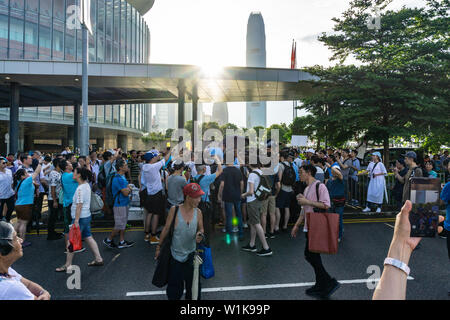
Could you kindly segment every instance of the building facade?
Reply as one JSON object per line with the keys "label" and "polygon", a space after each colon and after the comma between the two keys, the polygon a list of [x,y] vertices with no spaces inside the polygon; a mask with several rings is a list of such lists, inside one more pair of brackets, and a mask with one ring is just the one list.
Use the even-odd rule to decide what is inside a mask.
{"label": "building facade", "polygon": [[[82,29],[75,29],[77,0],[0,0],[0,60],[82,61]],[[154,1],[134,0],[91,0],[91,19],[93,34],[89,34],[89,62],[150,63],[150,30],[142,16],[145,12],[140,12],[130,4],[144,4],[145,10],[149,10]],[[121,105],[89,105],[90,139],[95,148],[109,148],[119,146],[125,149],[133,147],[133,139],[139,139],[142,133],[150,131],[151,115],[151,104],[125,104]],[[55,142],[55,149],[77,143],[73,128],[76,106],[53,106],[51,107],[20,108],[19,119],[20,123],[19,150],[30,150],[37,146],[34,140]],[[0,105],[0,134],[2,138],[8,129],[9,108]],[[0,141],[0,150],[6,152],[3,137]],[[62,146],[56,145],[59,140]]]}
{"label": "building facade", "polygon": [[[247,67],[266,67],[266,47],[265,26],[263,18],[260,12],[252,12],[249,16],[247,28],[246,49],[246,63]],[[246,125],[248,129],[258,126],[266,127],[266,101],[261,102],[247,102],[246,111]]]}

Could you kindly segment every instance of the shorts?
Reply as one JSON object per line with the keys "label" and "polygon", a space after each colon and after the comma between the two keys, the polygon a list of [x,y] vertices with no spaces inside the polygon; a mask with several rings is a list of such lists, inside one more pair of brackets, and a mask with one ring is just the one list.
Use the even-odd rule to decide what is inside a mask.
{"label": "shorts", "polygon": [[30,222],[32,218],[32,213],[33,205],[31,204],[29,205],[16,205],[15,208],[16,214],[18,219]]}
{"label": "shorts", "polygon": [[128,220],[129,211],[129,207],[128,206],[125,206],[121,207],[114,207],[113,209],[115,225],[114,226],[114,230],[121,230],[121,231],[126,229],[126,225]]}
{"label": "shorts", "polygon": [[[92,236],[91,231],[91,216],[88,217],[79,219],[79,224],[82,237],[82,239],[84,239]],[[72,219],[71,224],[74,224],[75,219]]]}
{"label": "shorts", "polygon": [[275,213],[276,205],[275,207],[276,197],[274,196],[269,196],[267,200],[262,201],[262,205],[261,214],[266,214],[269,209],[269,213]]}
{"label": "shorts", "polygon": [[72,205],[71,203],[68,207],[64,207],[63,209],[64,223],[64,234],[69,234],[69,227],[71,223],[72,219],[71,214],[71,209]]}
{"label": "shorts", "polygon": [[145,187],[143,190],[139,191],[140,206],[141,208],[145,207],[145,203],[147,196],[147,190]]}
{"label": "shorts", "polygon": [[159,191],[159,192],[153,195],[147,195],[144,208],[148,211],[149,214],[155,214],[161,216],[163,216],[165,211],[165,203],[164,198],[162,194],[162,191]]}
{"label": "shorts", "polygon": [[293,192],[286,192],[282,190],[281,189],[276,199],[276,208],[289,208],[291,203],[292,195],[293,197]]}
{"label": "shorts", "polygon": [[247,210],[248,224],[253,225],[260,224],[260,215],[262,206],[262,202],[258,200],[253,200],[255,201],[249,202],[247,204]]}

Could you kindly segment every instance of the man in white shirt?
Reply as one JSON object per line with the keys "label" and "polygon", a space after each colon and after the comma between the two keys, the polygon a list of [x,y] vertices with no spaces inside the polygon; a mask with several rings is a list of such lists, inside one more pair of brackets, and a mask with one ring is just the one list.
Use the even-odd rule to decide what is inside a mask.
{"label": "man in white shirt", "polygon": [[261,177],[263,174],[258,165],[254,164],[249,164],[252,171],[249,175],[247,183],[247,191],[241,195],[241,198],[246,198],[247,200],[248,223],[250,226],[251,235],[250,239],[250,243],[242,248],[245,251],[255,252],[257,251],[255,243],[257,234],[263,248],[257,252],[257,255],[262,256],[268,256],[273,254],[273,253],[269,246],[265,237],[264,231],[261,225],[260,218],[260,213],[262,205],[262,201],[257,199],[255,193],[258,188],[260,184]]}
{"label": "man in white shirt", "polygon": [[12,264],[23,256],[22,245],[22,239],[20,239],[11,224],[2,221],[0,224],[0,300],[50,300],[50,294],[39,285],[23,277],[12,268]]}
{"label": "man in white shirt", "polygon": [[[142,181],[147,190],[147,195],[144,207],[147,212],[144,227],[145,236],[144,240],[153,244],[159,244],[159,239],[156,235],[157,228],[158,226],[159,216],[164,214],[165,210],[165,205],[162,193],[163,186],[161,179],[161,171],[163,167],[170,158],[170,151],[166,152],[165,158],[161,160],[159,152],[152,150],[144,154],[145,163],[142,168]],[[150,224],[151,226],[151,236],[150,233]]]}

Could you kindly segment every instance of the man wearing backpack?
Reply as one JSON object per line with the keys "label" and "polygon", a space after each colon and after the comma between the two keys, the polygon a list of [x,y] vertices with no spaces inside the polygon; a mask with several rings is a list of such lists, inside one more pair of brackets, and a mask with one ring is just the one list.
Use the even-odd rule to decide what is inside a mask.
{"label": "man wearing backpack", "polygon": [[402,156],[405,156],[404,160],[407,167],[408,167],[408,171],[404,177],[401,177],[396,171],[395,176],[400,183],[404,183],[402,201],[404,204],[406,200],[410,200],[410,178],[415,177],[423,177],[422,169],[416,164],[417,155],[414,151],[410,151]]}
{"label": "man wearing backpack", "polygon": [[[262,185],[261,180],[267,177],[263,177],[262,172],[257,164],[249,164],[252,171],[249,175],[247,183],[247,191],[241,195],[241,198],[246,198],[247,200],[248,222],[250,226],[250,241],[248,245],[241,248],[245,251],[256,252],[258,256],[268,256],[273,254],[266,240],[264,232],[260,222],[260,214],[262,206],[262,202],[261,199],[266,198],[271,192],[271,188],[265,197],[265,192],[261,190],[260,186]],[[257,252],[255,241],[257,235],[263,247],[260,251]],[[269,184],[266,180],[266,189]],[[257,195],[260,195],[260,199],[257,198]]]}
{"label": "man wearing backpack", "polygon": [[[104,239],[103,241],[105,245],[111,248],[115,248],[116,247],[120,249],[130,247],[134,245],[134,242],[125,241],[124,237],[129,211],[129,205],[130,201],[129,196],[133,190],[124,176],[129,170],[126,162],[122,159],[118,159],[116,162],[115,168],[117,172],[112,178],[111,185],[111,190],[113,197],[113,208],[115,225],[109,237]],[[120,241],[118,245],[113,242],[114,238],[118,233],[120,237]]]}
{"label": "man wearing backpack", "polygon": [[296,181],[296,176],[293,164],[288,161],[289,156],[287,152],[282,152],[280,155],[280,161],[278,175],[279,179],[281,183],[281,189],[276,199],[276,219],[274,232],[277,234],[279,233],[279,227],[281,216],[280,209],[284,208],[285,212],[284,221],[283,232],[287,232],[287,225],[289,220],[290,214],[290,206],[293,195],[293,187]]}

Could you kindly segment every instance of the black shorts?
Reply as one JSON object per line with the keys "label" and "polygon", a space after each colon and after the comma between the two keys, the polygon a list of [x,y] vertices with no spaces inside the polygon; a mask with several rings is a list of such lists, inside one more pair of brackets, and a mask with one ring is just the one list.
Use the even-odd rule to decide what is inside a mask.
{"label": "black shorts", "polygon": [[162,194],[162,191],[159,191],[159,192],[153,195],[147,195],[146,197],[144,209],[145,208],[149,214],[164,215],[165,209],[165,203],[164,198]]}
{"label": "black shorts", "polygon": [[276,208],[289,208],[291,203],[291,200],[294,194],[293,192],[288,192],[281,190],[280,191],[276,199]]}

